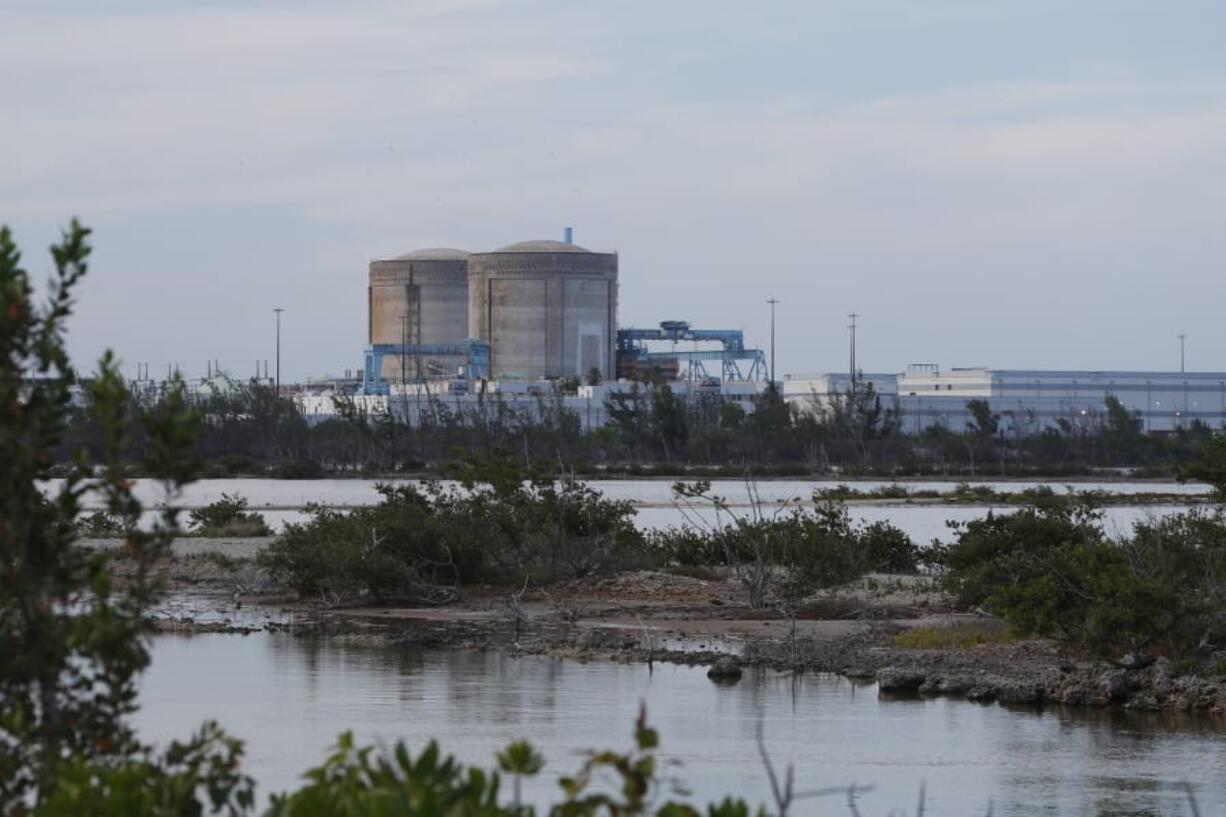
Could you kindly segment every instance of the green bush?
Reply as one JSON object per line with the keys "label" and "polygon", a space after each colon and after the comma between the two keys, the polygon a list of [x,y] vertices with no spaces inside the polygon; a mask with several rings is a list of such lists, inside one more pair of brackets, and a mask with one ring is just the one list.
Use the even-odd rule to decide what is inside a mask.
{"label": "green bush", "polygon": [[810,507],[780,507],[775,514],[757,504],[745,514],[732,510],[721,498],[708,495],[706,482],[691,486],[678,485],[679,496],[705,499],[716,511],[719,521],[709,526],[690,525],[653,532],[650,541],[652,551],[666,564],[676,567],[733,567],[757,562],[760,550],[765,566],[781,575],[775,583],[782,594],[789,596],[803,595],[814,590],[844,584],[870,572],[915,573],[920,565],[921,551],[903,531],[885,521],[864,525],[853,524],[845,505],[818,497]]}
{"label": "green bush", "polygon": [[889,522],[878,521],[869,524],[855,532],[868,570],[887,573],[915,573],[923,560],[922,551],[906,533]]}
{"label": "green bush", "polygon": [[1104,536],[1100,523],[1102,515],[1085,506],[1057,498],[1004,514],[989,513],[984,517],[954,526],[957,541],[941,555],[947,571],[946,585],[962,604],[969,606],[982,605],[1000,588],[1012,582],[1025,581],[1042,572],[1044,561],[1052,551],[1075,544],[1100,540]]}
{"label": "green bush", "polygon": [[426,496],[415,487],[379,485],[383,500],[380,504],[344,512],[317,506],[309,507],[310,521],[285,525],[284,533],[261,554],[260,561],[277,580],[285,581],[302,595],[321,595],[339,601],[369,594],[378,600],[420,600],[441,586],[451,586],[476,577],[481,573],[475,535],[464,548],[449,549],[449,543],[457,543],[459,537],[447,537]]}
{"label": "green bush", "polygon": [[198,535],[206,537],[257,537],[271,535],[273,532],[260,514],[248,511],[248,500],[237,494],[231,495],[223,493],[220,499],[202,508],[193,510],[189,514],[191,530]]}
{"label": "green bush", "polygon": [[647,558],[642,534],[633,526],[633,504],[609,499],[582,483],[568,478],[557,482],[537,476],[525,480],[517,467],[501,457],[469,464],[459,475],[460,486],[379,486],[382,503],[344,513],[314,506],[308,522],[290,525],[261,558],[276,579],[285,581],[304,595],[322,595],[337,600],[368,595],[378,599],[450,600],[459,586],[478,581],[518,581],[527,575],[542,581],[580,577],[604,570],[643,564]]}
{"label": "green bush", "polygon": [[496,457],[456,471],[462,488],[453,491],[434,487],[431,498],[434,509],[451,540],[462,544],[480,534],[482,558],[488,568],[503,578],[528,574],[546,581],[587,576],[597,572],[643,564],[646,557],[643,534],[632,524],[636,510],[630,501],[610,500],[584,483],[567,476],[559,480],[540,474],[525,475],[505,458]]}
{"label": "green bush", "polygon": [[126,527],[123,521],[116,515],[100,509],[77,520],[75,524],[75,529],[78,536],[85,538],[116,538],[123,535]]}
{"label": "green bush", "polygon": [[1195,511],[1137,524],[1131,536],[1113,540],[1102,531],[1099,513],[1077,499],[1055,498],[1006,516],[993,515],[958,526],[958,540],[945,552],[946,586],[965,605],[980,605],[1001,616],[1016,629],[1064,640],[1101,655],[1161,649],[1183,655],[1206,651],[1226,638],[1226,525],[1221,511],[1211,514]]}
{"label": "green bush", "polygon": [[[462,764],[432,740],[414,755],[402,741],[387,749],[357,745],[350,733],[344,733],[323,764],[304,773],[305,783],[297,790],[273,796],[264,817],[335,817],[339,815],[382,817],[534,817],[538,810],[522,801],[521,780],[539,775],[545,760],[530,744],[519,740],[497,754],[492,769]],[[29,813],[32,817],[179,817],[209,813],[245,817],[256,814],[254,784],[236,769],[243,747],[209,725],[190,745],[173,744],[164,756],[138,756],[107,764],[73,758],[63,765],[60,776]],[[657,756],[659,737],[640,714],[634,730],[634,748],[626,752],[606,750],[588,752],[575,774],[559,778],[556,800],[546,813],[559,817],[767,817],[765,809],[731,797],[699,809],[675,798],[688,794]],[[844,797],[854,793],[854,786],[815,793],[796,793],[790,780],[775,797]],[[512,785],[508,794],[501,783],[509,778]]]}
{"label": "green bush", "polygon": [[1191,480],[1205,483],[1211,486],[1218,500],[1226,500],[1226,432],[1219,432],[1211,436],[1203,445],[1198,459],[1180,470],[1179,475],[1180,480]]}
{"label": "green bush", "polygon": [[241,742],[225,735],[215,723],[207,722],[199,733],[186,743],[174,742],[160,755],[144,750],[119,762],[100,763],[76,754],[61,764],[53,780],[32,813],[32,817],[181,817],[185,815],[219,814],[240,815],[252,813],[255,803],[254,782],[238,770],[243,751]]}
{"label": "green bush", "polygon": [[265,469],[262,463],[251,456],[243,454],[229,454],[209,461],[204,465],[203,474],[204,478],[221,478],[245,475],[263,475]]}
{"label": "green bush", "polygon": [[873,491],[872,494],[874,498],[885,499],[905,499],[912,495],[906,486],[897,483],[893,483],[887,486],[883,486]]}
{"label": "green bush", "polygon": [[952,494],[953,498],[963,501],[989,501],[997,498],[997,494],[994,488],[989,485],[979,484],[975,485],[965,482],[960,482],[955,488]]}
{"label": "green bush", "polygon": [[324,469],[319,463],[313,460],[302,458],[298,458],[281,461],[272,468],[270,476],[277,479],[296,480],[318,479],[324,475]]}

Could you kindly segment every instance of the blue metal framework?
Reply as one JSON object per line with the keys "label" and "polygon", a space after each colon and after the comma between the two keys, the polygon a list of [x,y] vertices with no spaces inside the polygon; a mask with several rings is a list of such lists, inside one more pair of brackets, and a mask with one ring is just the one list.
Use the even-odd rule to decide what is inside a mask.
{"label": "blue metal framework", "polygon": [[388,356],[409,358],[426,357],[454,357],[464,359],[466,379],[485,379],[489,378],[490,347],[487,342],[472,337],[456,344],[378,344],[367,346],[364,351],[365,359],[362,389],[364,394],[388,394],[389,384],[382,379],[383,359]]}
{"label": "blue metal framework", "polygon": [[[768,379],[765,353],[759,349],[747,349],[744,344],[743,332],[739,330],[708,330],[692,329],[686,321],[663,321],[658,329],[621,328],[617,333],[617,348],[620,356],[627,354],[633,355],[642,366],[677,363],[678,374],[691,381],[713,378],[706,364],[718,363],[721,380],[728,382],[748,382]],[[650,351],[647,344],[654,341],[719,343],[724,347],[720,350],[688,350]]]}

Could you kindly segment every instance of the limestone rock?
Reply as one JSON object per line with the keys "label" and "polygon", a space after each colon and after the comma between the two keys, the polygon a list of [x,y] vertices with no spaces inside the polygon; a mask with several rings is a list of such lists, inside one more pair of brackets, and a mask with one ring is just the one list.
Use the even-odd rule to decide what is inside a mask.
{"label": "limestone rock", "polygon": [[886,667],[877,672],[877,680],[880,692],[886,693],[915,692],[924,684],[926,677],[925,673],[908,670],[903,670],[892,667]]}
{"label": "limestone rock", "polygon": [[743,671],[738,660],[732,656],[722,656],[708,669],[707,677],[718,682],[736,682],[742,677]]}

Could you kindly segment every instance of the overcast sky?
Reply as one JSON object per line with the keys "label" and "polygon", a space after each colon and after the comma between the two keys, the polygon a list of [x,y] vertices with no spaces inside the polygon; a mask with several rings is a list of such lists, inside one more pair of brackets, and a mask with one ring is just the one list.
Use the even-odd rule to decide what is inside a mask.
{"label": "overcast sky", "polygon": [[688,2],[229,2],[0,0],[0,221],[13,227],[38,280],[50,271],[45,248],[74,213],[96,229],[96,256],[70,336],[74,355],[94,360],[107,346],[160,372],[173,360],[194,376],[213,358],[243,375],[273,353],[273,307],[285,307],[283,376],[295,378],[361,366],[368,260],[427,246],[491,249],[524,238],[558,238],[572,224],[577,244],[620,252],[621,325],[649,325],[676,318],[709,328],[744,328],[751,343],[768,344],[768,297],[777,296],[779,372],[845,370],[848,311],[860,311],[859,359],[865,371],[898,371],[913,362],[1022,368],[1177,369],[1179,332],[1188,333],[1188,368],[1226,370],[1226,2],[1128,0]]}

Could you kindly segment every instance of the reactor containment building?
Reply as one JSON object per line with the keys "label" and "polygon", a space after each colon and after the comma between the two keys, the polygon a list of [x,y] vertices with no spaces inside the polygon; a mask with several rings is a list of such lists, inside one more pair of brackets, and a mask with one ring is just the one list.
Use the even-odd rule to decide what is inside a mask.
{"label": "reactor containment building", "polygon": [[370,263],[368,294],[368,327],[363,386],[368,393],[385,391],[389,383],[445,377],[540,380],[585,375],[594,369],[610,378],[615,366],[618,254],[595,252],[566,241],[537,240],[516,243],[490,252],[469,253],[458,249],[425,249]]}
{"label": "reactor containment building", "polygon": [[562,241],[525,241],[490,252],[470,255],[468,270],[468,327],[471,335],[490,345],[490,376],[496,379],[546,379],[583,375],[596,368],[607,378],[613,373],[616,324],[618,255],[595,252]]}
{"label": "reactor containment building", "polygon": [[[587,376],[596,371],[603,380],[652,378],[751,382],[766,378],[765,358],[761,350],[746,347],[741,330],[697,330],[684,321],[667,321],[652,329],[618,328],[618,255],[614,252],[596,252],[574,244],[568,227],[563,241],[537,240],[518,242],[496,250],[472,253],[457,249],[424,249],[369,264],[368,328],[362,389],[365,394],[387,394],[391,385],[442,379],[514,381],[538,381]],[[698,344],[719,344],[720,349],[699,349]],[[667,349],[652,349],[649,344],[666,345]]]}

